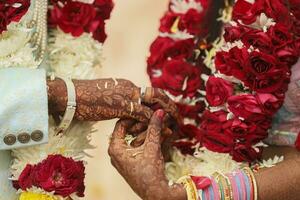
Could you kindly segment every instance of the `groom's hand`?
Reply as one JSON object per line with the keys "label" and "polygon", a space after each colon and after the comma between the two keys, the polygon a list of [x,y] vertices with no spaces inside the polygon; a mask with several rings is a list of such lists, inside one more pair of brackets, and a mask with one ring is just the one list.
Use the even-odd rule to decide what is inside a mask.
{"label": "groom's hand", "polygon": [[118,122],[112,136],[109,148],[109,154],[111,157],[111,161],[113,165],[124,178],[135,192],[144,200],[186,200],[186,194],[184,188],[180,185],[169,186],[164,171],[164,159],[161,152],[161,136],[162,124],[164,116],[164,111],[159,110],[155,112],[150,121],[149,127],[146,131],[146,138],[144,143],[140,146],[136,148],[128,145],[124,140],[128,130],[134,122],[129,120],[124,120]]}

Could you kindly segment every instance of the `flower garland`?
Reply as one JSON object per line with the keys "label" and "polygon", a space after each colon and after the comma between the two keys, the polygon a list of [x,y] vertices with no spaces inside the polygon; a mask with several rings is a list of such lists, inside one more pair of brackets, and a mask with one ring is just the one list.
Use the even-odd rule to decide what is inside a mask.
{"label": "flower garland", "polygon": [[[185,138],[174,143],[181,151],[173,150],[173,162],[167,164],[166,169],[168,177],[173,180],[185,174],[208,175],[213,171],[229,172],[244,164],[235,162],[252,162],[260,158],[263,143],[261,143],[267,136],[271,125],[272,117],[282,105],[291,74],[290,68],[295,64],[300,54],[299,49],[299,29],[297,25],[299,17],[299,1],[281,1],[257,0],[253,1],[237,0],[232,8],[229,2],[225,1],[226,6],[220,19],[225,23],[222,36],[211,44],[204,43],[206,55],[201,54],[201,46],[194,46],[195,42],[204,38],[202,34],[190,36],[191,33],[206,33],[200,28],[201,20],[196,20],[200,24],[195,24],[194,19],[206,19],[210,11],[199,13],[191,19],[187,16],[195,12],[195,3],[209,5],[208,1],[179,0],[177,1],[171,0],[168,13],[161,19],[160,35],[154,42],[150,49],[151,54],[148,60],[148,72],[153,86],[163,88],[178,104],[180,112],[185,120],[181,126],[180,133]],[[225,154],[230,156],[223,160],[221,164],[214,165],[214,158]],[[210,70],[211,75],[207,76],[204,70],[199,66],[207,66]],[[191,57],[196,53],[199,55],[197,63]],[[189,164],[196,162],[201,163],[201,167]],[[178,14],[177,10],[184,10],[185,12]],[[211,152],[215,152],[215,156],[209,156]],[[189,26],[189,22],[193,23],[193,27]],[[206,109],[202,108],[204,101]],[[193,28],[198,26],[197,32]],[[287,5],[291,5],[291,11]],[[182,154],[194,154],[192,156]],[[178,9],[183,7],[187,9]],[[200,42],[196,44],[204,44]]]}
{"label": "flower garland", "polygon": [[30,4],[30,0],[19,1],[17,0],[9,0],[4,3],[1,3],[0,6],[0,17],[1,21],[0,26],[0,34],[7,30],[7,26],[13,22],[19,22],[21,19],[27,12],[29,8]]}
{"label": "flower garland", "polygon": [[[85,185],[84,184],[86,161],[85,163],[84,158],[89,155],[85,153],[85,150],[93,148],[90,144],[90,134],[95,131],[92,123],[74,121],[66,132],[61,135],[57,135],[55,128],[56,124],[52,117],[49,118],[49,142],[46,144],[25,148],[12,150],[13,161],[11,167],[12,178],[14,186],[18,190],[19,200],[62,200],[79,199],[84,196]],[[109,19],[114,3],[110,0],[52,0],[49,6],[48,33],[49,31],[48,44],[48,55],[45,63],[50,67],[50,72],[54,72],[56,76],[80,79],[90,79],[95,78],[96,72],[101,65],[102,59],[102,47],[106,38],[105,29],[105,20]],[[11,0],[6,3],[0,3],[0,15],[5,7],[6,11],[11,7],[11,17],[16,16],[13,18],[5,18],[14,23],[5,23],[8,25],[1,27],[4,31],[0,35],[1,39],[0,46],[5,42],[16,44],[10,47],[9,52],[3,52],[6,56],[1,56],[2,49],[0,52],[0,61],[1,67],[19,66],[14,63],[16,59],[21,66],[27,60],[35,60],[33,55],[34,49],[30,46],[29,41],[32,36],[31,31],[33,29],[27,26],[30,22],[33,15],[33,11],[38,4],[40,0],[24,1],[15,1]],[[37,66],[28,64],[22,67]],[[17,54],[22,54],[16,58]]]}

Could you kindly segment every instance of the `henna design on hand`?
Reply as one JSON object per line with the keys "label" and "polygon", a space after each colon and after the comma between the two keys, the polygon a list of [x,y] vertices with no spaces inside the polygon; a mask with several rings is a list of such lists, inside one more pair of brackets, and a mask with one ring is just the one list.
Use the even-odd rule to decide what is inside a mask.
{"label": "henna design on hand", "polygon": [[158,110],[152,117],[148,128],[146,132],[147,136],[143,145],[135,148],[127,145],[124,139],[128,129],[133,125],[134,121],[127,120],[119,121],[117,124],[112,136],[109,149],[109,154],[111,157],[112,164],[125,179],[132,188],[143,200],[186,200],[186,193],[182,185],[168,186],[168,182],[164,173],[164,159],[161,152],[161,143],[160,145],[163,114],[163,110]]}
{"label": "henna design on hand", "polygon": [[[72,80],[75,86],[77,106],[75,116],[76,120],[97,121],[118,118],[127,118],[134,119],[140,122],[148,123],[151,116],[152,116],[153,112],[148,106],[141,105],[139,101],[140,97],[140,89],[131,82],[123,79],[99,79],[95,80]],[[58,78],[52,81],[50,80],[47,82],[48,86],[49,109],[51,114],[63,115],[65,111],[67,102],[67,90],[64,81]],[[145,103],[150,104],[158,103],[168,112],[174,117],[178,116],[176,105],[164,94],[162,90],[149,88],[146,93],[146,94]]]}

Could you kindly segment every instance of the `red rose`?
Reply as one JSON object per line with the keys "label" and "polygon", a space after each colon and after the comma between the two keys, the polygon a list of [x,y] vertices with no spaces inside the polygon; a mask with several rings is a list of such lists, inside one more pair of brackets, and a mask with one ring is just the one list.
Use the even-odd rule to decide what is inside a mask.
{"label": "red rose", "polygon": [[160,64],[164,62],[169,58],[174,59],[186,58],[187,59],[193,55],[193,51],[195,46],[194,43],[193,39],[178,40],[174,40],[170,38],[166,37],[157,37],[155,41],[152,44],[150,48],[150,52],[151,54],[147,61],[149,66],[148,71],[151,75],[151,70],[154,65]]}
{"label": "red rose", "polygon": [[180,128],[181,136],[182,134],[185,138],[188,137],[190,139],[196,138],[200,142],[203,135],[199,128],[196,127],[196,126],[189,124],[186,125],[182,125]]}
{"label": "red rose", "polygon": [[262,118],[265,114],[262,109],[259,103],[254,95],[248,94],[244,94],[242,95],[238,95],[232,96],[228,98],[228,107],[231,112],[237,117],[241,117],[245,119],[249,119],[249,118],[253,119],[257,119]]}
{"label": "red rose", "polygon": [[1,9],[0,12],[0,34],[4,31],[8,30],[7,29],[8,22],[5,14],[1,12]]}
{"label": "red rose", "polygon": [[264,9],[267,16],[271,18],[275,19],[275,21],[285,23],[286,25],[290,23],[290,12],[288,7],[287,6],[285,1],[283,0],[259,0],[258,6],[262,6]]}
{"label": "red rose", "polygon": [[109,19],[113,8],[114,6],[114,4],[112,0],[95,0],[94,3],[95,6],[97,11],[97,16],[100,16],[102,19],[103,20]]}
{"label": "red rose", "polygon": [[32,178],[33,179],[32,175],[34,171],[34,167],[33,166],[28,164],[22,172],[19,177],[18,184],[14,184],[14,186],[16,189],[21,188],[23,190],[25,190],[32,187],[33,186],[33,182]]}
{"label": "red rose", "polygon": [[84,180],[85,174],[84,172],[85,168],[82,161],[75,161],[70,158],[66,158],[60,155],[50,155],[47,159],[38,164],[33,166],[29,165],[25,168],[20,177],[18,181],[20,186],[23,191],[33,186],[39,187],[48,192],[54,192],[54,194],[64,196],[62,197],[67,197],[74,193],[75,193],[80,197],[84,197],[84,189],[85,191]]}
{"label": "red rose", "polygon": [[250,65],[249,54],[246,48],[239,49],[238,47],[233,47],[233,48],[228,51],[230,52],[221,51],[216,53],[215,63],[217,70],[218,70],[222,73],[228,76],[233,76],[237,78],[237,79],[244,80],[246,79],[247,75],[244,70],[245,66],[249,66]]}
{"label": "red rose", "polygon": [[164,66],[162,70],[162,74],[161,77],[159,77],[164,85],[164,88],[172,94],[176,96],[183,95],[183,97],[194,97],[203,83],[200,76],[201,76],[201,69],[196,66],[194,66],[190,64],[183,60],[169,60],[164,63]]}
{"label": "red rose", "polygon": [[238,0],[235,4],[233,10],[233,19],[236,21],[240,20],[245,24],[251,24],[255,22],[257,17],[262,11],[265,8],[261,7],[260,10],[259,10],[255,3],[253,4],[252,4],[245,0]]}
{"label": "red rose", "polygon": [[294,16],[298,19],[300,19],[300,8],[299,10],[300,4],[300,0],[289,0],[289,5]]}
{"label": "red rose", "polygon": [[231,136],[235,139],[244,140],[246,139],[247,135],[255,133],[255,131],[257,128],[257,126],[253,123],[248,123],[245,121],[241,121],[240,119],[236,118],[229,120],[223,125],[224,133]]}
{"label": "red rose", "polygon": [[225,80],[221,78],[213,77],[215,76],[210,76],[206,84],[206,98],[208,102],[211,106],[219,106],[224,104],[227,100],[227,98],[233,94],[233,86],[230,82]]}
{"label": "red rose", "polygon": [[233,11],[233,19],[236,21],[240,20],[245,24],[251,24],[255,22],[257,18],[261,13],[265,13],[268,17],[275,19],[277,21],[288,23],[289,21],[289,11],[285,4],[280,0],[256,0],[253,4],[248,2],[245,0],[238,0],[235,5]]}
{"label": "red rose", "polygon": [[272,51],[273,47],[271,39],[267,34],[262,31],[254,29],[250,29],[252,30],[247,31],[241,38],[242,41],[248,49],[251,46],[260,50],[261,51],[270,53]]}
{"label": "red rose", "polygon": [[179,15],[172,12],[166,12],[164,16],[160,19],[160,26],[159,31],[164,33],[165,32],[171,33],[169,32],[171,32],[171,28],[172,28],[174,24],[178,17],[179,19],[180,17]]}
{"label": "red rose", "polygon": [[252,162],[257,159],[261,158],[262,154],[262,148],[257,148],[258,152],[252,147],[253,146],[243,144],[239,144],[235,146],[235,147],[231,153],[232,156],[235,161],[240,162],[246,161],[251,163]]}
{"label": "red rose", "polygon": [[193,155],[194,151],[193,147],[197,144],[196,143],[189,140],[188,140],[182,139],[184,140],[175,141],[173,144],[173,146],[179,149],[180,149],[181,153],[183,153],[185,155]]}
{"label": "red rose", "polygon": [[278,98],[271,94],[269,94],[257,93],[256,96],[257,99],[260,104],[262,109],[263,109],[263,112],[271,116],[273,115],[279,110],[283,103],[283,100],[279,100]]}
{"label": "red rose", "polygon": [[275,25],[270,27],[267,32],[267,33],[271,38],[274,45],[283,45],[291,41],[293,38],[292,34],[290,32],[290,28],[285,25],[280,23],[276,23]]}
{"label": "red rose", "polygon": [[205,106],[204,102],[199,102],[194,105],[189,105],[178,103],[177,104],[178,109],[181,116],[183,116],[187,118],[194,119],[197,121],[199,120],[200,116],[200,114],[204,111],[205,107]]}
{"label": "red rose", "polygon": [[88,31],[95,28],[99,22],[95,19],[96,15],[96,11],[93,5],[79,2],[75,2],[71,1],[66,3],[63,7],[64,8],[59,8],[58,6],[54,6],[53,10],[51,12],[51,21],[52,21],[56,24],[66,33],[71,33],[74,37],[78,37],[86,31]]}
{"label": "red rose", "polygon": [[234,141],[232,137],[221,132],[210,131],[206,131],[202,142],[203,146],[212,151],[222,153],[230,153],[234,145]]}
{"label": "red rose", "polygon": [[274,56],[261,52],[254,51],[250,53],[250,58],[249,58],[251,65],[245,65],[243,70],[247,75],[246,79],[240,78],[245,84],[248,87],[252,90],[263,93],[270,93],[282,91],[284,92],[287,87],[289,81],[290,75],[289,70],[286,65],[279,64]]}
{"label": "red rose", "polygon": [[0,34],[4,31],[8,30],[7,29],[7,26],[12,22],[19,22],[22,17],[26,14],[30,6],[30,0],[6,0],[5,2],[1,3],[0,4]]}
{"label": "red rose", "polygon": [[207,110],[203,112],[202,121],[200,127],[203,131],[210,132],[217,132],[221,133],[223,124],[224,123],[227,121],[227,115],[228,113],[222,110],[214,112],[211,112]]}
{"label": "red rose", "polygon": [[101,18],[97,20],[98,24],[94,24],[96,25],[95,30],[91,31],[93,34],[93,38],[99,42],[102,43],[104,43],[105,39],[106,41],[107,35],[105,31],[105,23]]}
{"label": "red rose", "polygon": [[204,21],[204,12],[200,12],[200,14],[197,10],[193,9],[190,9],[187,13],[183,15],[180,19],[178,27],[182,31],[186,30],[189,33],[193,35],[205,34],[206,32],[204,28],[204,27],[201,26]]}
{"label": "red rose", "polygon": [[48,192],[55,192],[55,194],[60,195],[64,197],[67,197],[73,193],[75,193],[80,197],[84,197],[84,192],[85,188],[84,183],[85,172],[84,174],[85,168],[83,162],[80,161],[76,163],[73,159],[64,157],[59,155],[55,155],[53,156],[48,156],[48,158],[42,162],[36,165],[33,171],[34,172],[33,176],[35,185],[43,189]]}
{"label": "red rose", "polygon": [[[22,17],[26,14],[30,6],[30,0],[6,0],[5,2],[7,6],[6,13],[6,15],[10,22],[19,22]],[[14,6],[17,4],[18,4],[18,6]]]}
{"label": "red rose", "polygon": [[282,46],[275,49],[274,52],[274,53],[278,58],[281,62],[290,67],[296,63],[297,63],[298,59],[300,55],[299,56],[300,51],[297,46],[297,43],[293,40],[291,40],[291,41]]}
{"label": "red rose", "polygon": [[237,40],[241,40],[239,39],[241,38],[243,34],[244,35],[248,28],[244,26],[240,25],[236,26],[229,26],[225,27],[225,31],[223,36],[226,42],[233,42]]}

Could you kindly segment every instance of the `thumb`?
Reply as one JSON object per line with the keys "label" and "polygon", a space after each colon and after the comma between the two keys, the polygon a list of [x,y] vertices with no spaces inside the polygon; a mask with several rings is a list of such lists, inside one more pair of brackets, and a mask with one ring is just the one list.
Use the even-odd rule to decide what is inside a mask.
{"label": "thumb", "polygon": [[164,111],[160,109],[161,110],[157,110],[153,115],[151,119],[148,127],[147,134],[145,141],[145,144],[152,143],[156,143],[160,145],[161,134],[162,128],[163,120],[165,113]]}

